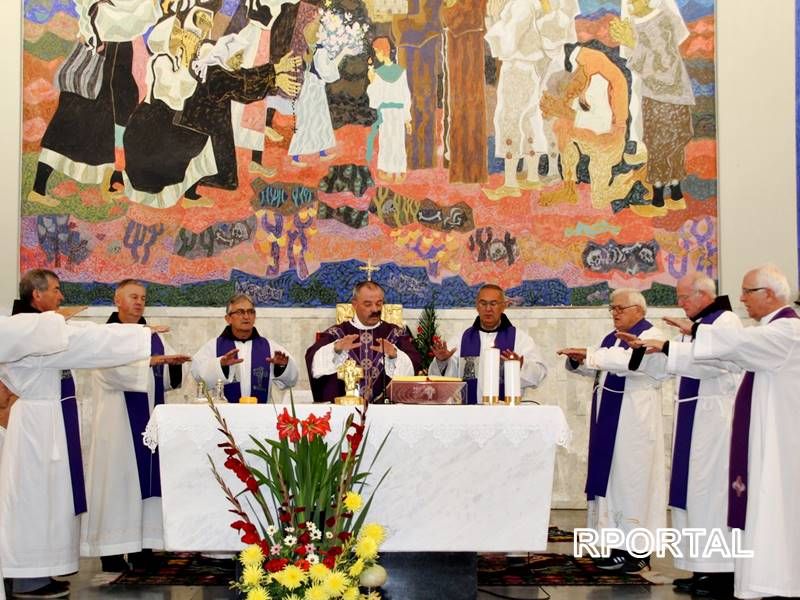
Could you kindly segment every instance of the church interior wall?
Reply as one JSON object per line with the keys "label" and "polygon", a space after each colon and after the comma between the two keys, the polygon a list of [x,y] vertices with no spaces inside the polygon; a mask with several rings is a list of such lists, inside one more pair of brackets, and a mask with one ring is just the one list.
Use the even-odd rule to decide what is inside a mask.
{"label": "church interior wall", "polygon": [[[771,3],[769,12],[760,4],[741,0],[725,0],[717,3],[717,53],[719,172],[719,266],[721,289],[737,301],[741,276],[750,267],[770,260],[787,272],[796,291],[798,280],[795,179],[794,110],[794,2],[783,1]],[[529,332],[540,346],[551,372],[542,388],[527,394],[526,400],[562,406],[574,433],[570,447],[559,452],[555,475],[553,500],[556,507],[583,507],[582,475],[585,471],[587,438],[587,411],[591,382],[567,375],[554,351],[559,347],[597,343],[610,327],[608,313],[602,308],[512,308],[507,312],[514,323]],[[0,205],[0,273],[0,306],[9,306],[16,293],[19,258],[19,144],[21,112],[19,85],[8,85],[0,98],[0,174],[3,201]],[[333,322],[334,309],[266,309],[260,309],[257,327],[287,346],[295,358],[302,363],[305,349],[313,341],[315,333]],[[223,308],[156,308],[149,310],[151,320],[172,327],[171,339],[177,351],[191,353],[221,329]],[[5,82],[20,82],[21,3],[9,3],[0,44],[5,59],[0,62],[0,74]],[[475,316],[468,308],[438,311],[444,337],[463,329]],[[661,391],[665,436],[672,438],[672,388],[669,384]],[[91,434],[91,406],[83,404],[84,444]],[[108,307],[92,307],[84,318],[102,321],[109,311]],[[660,308],[651,310],[649,318],[676,313],[677,309]],[[172,402],[194,394],[191,384],[186,390],[171,394]],[[302,367],[298,398],[308,387],[308,379]],[[420,310],[405,310],[406,321],[414,325]],[[86,374],[79,374],[79,389],[87,390]]]}

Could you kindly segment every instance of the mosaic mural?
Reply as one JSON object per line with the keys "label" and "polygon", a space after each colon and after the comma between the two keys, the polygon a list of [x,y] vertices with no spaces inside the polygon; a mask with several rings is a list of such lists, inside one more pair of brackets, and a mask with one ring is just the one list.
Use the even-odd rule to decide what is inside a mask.
{"label": "mosaic mural", "polygon": [[149,282],[151,303],[173,305],[218,305],[234,291],[247,292],[262,306],[328,306],[347,298],[352,284],[365,277],[365,263],[380,267],[371,276],[386,287],[388,299],[409,306],[470,306],[481,282],[499,282],[519,305],[591,305],[606,302],[610,288],[629,286],[644,290],[651,304],[673,304],[675,280],[695,269],[717,276],[717,194],[713,0],[227,0],[24,0],[21,270],[42,266],[58,271],[70,302],[109,303],[112,283],[131,276]]}

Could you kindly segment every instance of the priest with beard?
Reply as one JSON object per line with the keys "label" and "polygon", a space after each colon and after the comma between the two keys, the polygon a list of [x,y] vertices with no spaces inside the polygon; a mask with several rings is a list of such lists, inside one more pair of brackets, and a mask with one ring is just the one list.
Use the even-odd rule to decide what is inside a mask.
{"label": "priest with beard", "polygon": [[317,342],[306,351],[306,361],[314,402],[332,402],[336,397],[345,395],[344,382],[337,378],[337,370],[348,358],[352,358],[364,371],[364,378],[361,383],[361,397],[366,401],[373,401],[384,395],[386,388],[393,377],[414,375],[421,367],[421,358],[416,349],[411,338],[404,329],[381,320],[381,314],[385,296],[383,288],[373,281],[365,281],[356,285],[353,291],[352,300],[355,316],[349,321],[333,326],[318,336]]}

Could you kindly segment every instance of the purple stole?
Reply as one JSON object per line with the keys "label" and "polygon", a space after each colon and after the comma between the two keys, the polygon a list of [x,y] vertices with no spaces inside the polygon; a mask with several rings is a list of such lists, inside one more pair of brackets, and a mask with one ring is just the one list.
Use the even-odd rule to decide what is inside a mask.
{"label": "purple stole", "polygon": [[[127,391],[123,393],[129,419],[142,499],[161,496],[159,455],[157,450],[153,453],[144,444],[142,435],[150,418],[149,399],[147,392],[131,392]],[[154,381],[154,405],[164,404],[164,365],[152,366]],[[164,346],[158,334],[154,332],[151,337],[151,356],[159,356],[164,354]]]}
{"label": "purple stole", "polygon": [[[738,389],[734,405],[729,467],[729,480],[731,484],[728,493],[728,526],[732,528],[744,529],[746,520],[749,440],[750,423],[753,387],[755,373],[747,370]],[[784,318],[799,318],[793,309],[787,306],[777,312],[769,322]]]}
{"label": "purple stole", "polygon": [[[263,404],[268,402],[270,378],[270,364],[265,361],[271,356],[270,345],[266,338],[260,336],[251,338],[251,395],[256,397],[258,403]],[[233,382],[225,385],[224,390],[225,397],[229,403],[238,403],[242,395],[240,382]],[[226,336],[218,336],[216,346],[216,352],[218,357],[236,348],[234,340]]]}
{"label": "purple stole", "polygon": [[87,503],[85,491],[85,484],[80,439],[79,418],[76,398],[75,383],[70,370],[62,370],[61,375],[61,405],[65,434],[74,508],[75,514],[79,515],[87,511]]}
{"label": "purple stole", "polygon": [[[668,506],[686,510],[690,455],[694,420],[700,385],[700,379],[688,377],[680,377],[678,396],[679,403],[677,411],[675,436],[673,444],[673,453]],[[712,324],[726,310],[719,310],[709,313],[697,322],[701,324]]]}
{"label": "purple stole", "polygon": [[[476,357],[480,356],[481,346],[480,329],[474,325],[463,332],[460,349],[460,355],[462,358],[467,357]],[[509,324],[508,326],[498,329],[494,342],[494,346],[502,351],[507,350],[513,351],[515,346],[515,340],[516,330],[514,326]],[[473,371],[473,376],[469,378],[467,373],[464,374],[466,385],[466,404],[477,404],[477,379]],[[504,382],[502,376],[503,372],[501,368],[500,373],[501,373],[499,390],[500,399],[504,397]]]}
{"label": "purple stole", "polygon": [[[588,500],[594,500],[595,496],[606,496],[622,403],[626,382],[626,377],[607,372],[602,390],[598,390],[596,385],[592,398],[589,439],[587,480],[585,490]],[[630,329],[629,333],[639,336],[642,332],[652,327],[651,323],[643,318]],[[601,348],[612,348],[617,340],[616,331],[612,331],[602,340]],[[597,393],[601,394],[600,410],[597,410]],[[629,347],[625,342],[620,340],[620,347],[627,349]]]}

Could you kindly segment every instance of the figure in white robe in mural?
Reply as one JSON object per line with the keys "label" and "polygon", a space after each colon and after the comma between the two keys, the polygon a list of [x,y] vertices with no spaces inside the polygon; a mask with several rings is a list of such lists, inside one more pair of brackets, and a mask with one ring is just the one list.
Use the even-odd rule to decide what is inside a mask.
{"label": "figure in white robe in mural", "polygon": [[[640,82],[642,135],[647,151],[647,181],[653,185],[653,207],[664,207],[664,187],[670,185],[670,198],[678,203],[684,198],[679,182],[686,177],[685,158],[685,146],[694,136],[691,109],[695,102],[692,86],[679,46],[690,34],[674,0],[635,0],[631,4],[629,20],[613,22],[609,27],[610,35],[626,48],[627,65]],[[682,201],[679,207],[686,207]],[[627,10],[622,14],[627,17]]]}
{"label": "figure in white robe in mural", "polygon": [[47,196],[47,181],[54,169],[81,183],[90,184],[101,184],[100,192],[106,197],[113,183],[122,183],[121,174],[115,170],[115,147],[139,99],[139,91],[133,76],[133,40],[145,33],[163,15],[159,0],[115,0],[111,2],[97,2],[93,0],[75,0],[75,9],[78,14],[79,39],[90,47],[92,52],[103,56],[102,81],[99,93],[96,98],[89,98],[64,90],[60,91],[58,106],[42,138],[40,155],[32,191],[28,194],[28,200],[49,206],[58,206],[59,200]]}
{"label": "figure in white robe in mural", "polygon": [[[406,70],[391,61],[389,54],[388,38],[378,38],[373,43],[377,59],[384,64],[369,71],[370,82],[366,90],[369,98],[369,105],[378,112],[378,119],[373,126],[373,130],[377,125],[379,149],[377,166],[380,176],[400,181],[407,171],[407,162],[405,136],[411,127],[411,95],[407,79]],[[375,136],[371,131],[368,142],[367,160],[371,160],[371,143]]]}
{"label": "figure in white robe in mural", "polygon": [[75,512],[65,429],[61,406],[61,386],[62,370],[74,368],[103,368],[139,361],[139,369],[148,370],[150,351],[150,329],[136,325],[101,325],[82,323],[68,327],[68,347],[61,352],[39,357],[27,357],[19,361],[0,366],[0,378],[12,392],[19,397],[12,410],[0,465],[0,559],[5,577],[29,578],[68,574],[78,570],[80,518]]}
{"label": "figure in white robe in mural", "polygon": [[[733,362],[746,371],[753,373],[748,445],[746,518],[742,538],[742,548],[753,552],[752,558],[736,558],[734,564],[734,593],[737,598],[758,598],[764,596],[800,597],[800,576],[795,549],[800,538],[800,512],[797,507],[797,499],[800,495],[800,437],[797,430],[800,425],[800,319],[791,317],[796,311],[786,306],[762,317],[758,326],[739,329],[698,326],[691,356],[696,360],[716,359]],[[752,293],[764,293],[762,286]]]}
{"label": "figure in white robe in mural", "polygon": [[[163,369],[163,390],[174,389],[181,385],[180,366],[161,366],[142,370],[137,363],[95,370],[92,374],[92,405],[94,409],[91,446],[88,454],[86,479],[88,509],[81,522],[81,556],[106,556],[137,552],[143,549],[163,549],[163,519],[160,494],[143,499],[125,392],[142,392],[147,394],[149,413],[153,411],[156,393],[155,369]],[[158,335],[165,355],[173,355],[174,351],[159,333]],[[148,459],[153,456],[148,449]]]}

